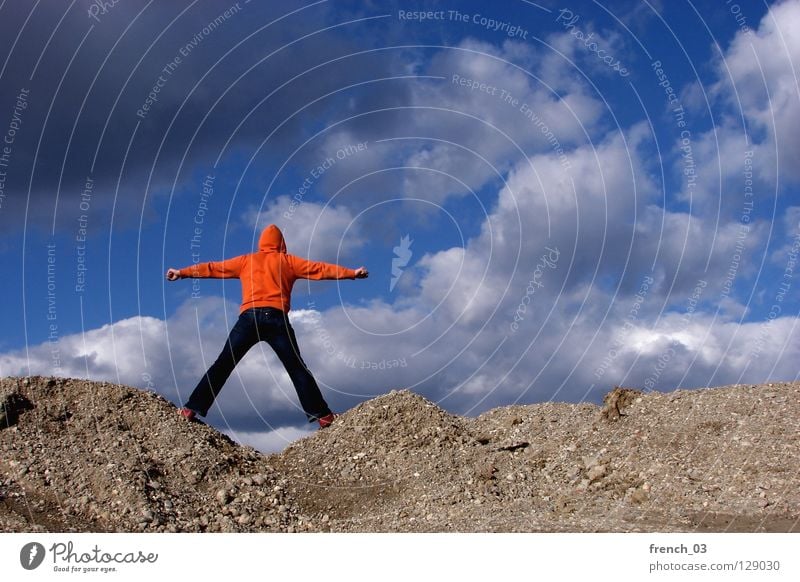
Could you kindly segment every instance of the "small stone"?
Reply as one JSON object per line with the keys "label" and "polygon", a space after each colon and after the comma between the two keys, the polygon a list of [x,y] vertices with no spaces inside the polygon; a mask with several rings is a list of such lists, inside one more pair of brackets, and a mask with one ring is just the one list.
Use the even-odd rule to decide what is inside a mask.
{"label": "small stone", "polygon": [[230,496],[227,490],[221,489],[216,492],[216,498],[221,505],[226,505],[230,500]]}
{"label": "small stone", "polygon": [[330,519],[329,515],[328,514],[324,514],[322,518],[322,523],[328,523]]}
{"label": "small stone", "polygon": [[251,521],[252,520],[251,516],[247,513],[242,513],[237,519],[236,521],[241,525],[248,525]]}
{"label": "small stone", "polygon": [[607,470],[605,465],[597,465],[588,470],[586,477],[589,481],[593,482],[605,476]]}

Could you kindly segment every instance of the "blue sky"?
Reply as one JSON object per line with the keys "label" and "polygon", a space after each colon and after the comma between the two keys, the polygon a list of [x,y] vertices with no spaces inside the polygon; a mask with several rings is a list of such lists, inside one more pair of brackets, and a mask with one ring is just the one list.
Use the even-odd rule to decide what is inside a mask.
{"label": "blue sky", "polygon": [[[0,294],[4,333],[0,339],[0,375],[43,374],[107,379],[158,391],[179,404],[216,356],[237,314],[241,290],[237,281],[165,282],[165,269],[250,252],[264,224],[281,226],[291,253],[371,270],[367,281],[297,283],[292,313],[303,355],[337,411],[394,388],[410,387],[456,413],[477,414],[493,406],[554,400],[596,402],[615,384],[658,390],[797,379],[798,345],[797,252],[800,247],[799,155],[800,85],[798,78],[800,2],[630,2],[519,2],[205,2],[160,4],[128,1],[100,9],[96,3],[5,2],[0,15],[0,255],[7,277]],[[209,422],[266,451],[307,432],[291,384],[275,358],[265,347],[253,349],[228,383]],[[395,249],[406,235],[412,241],[395,285],[391,285]]]}

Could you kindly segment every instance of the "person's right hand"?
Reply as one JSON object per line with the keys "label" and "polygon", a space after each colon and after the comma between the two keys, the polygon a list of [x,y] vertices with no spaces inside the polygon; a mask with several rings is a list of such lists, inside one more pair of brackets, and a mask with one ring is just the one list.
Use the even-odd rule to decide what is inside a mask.
{"label": "person's right hand", "polygon": [[181,278],[179,269],[169,268],[166,273],[166,277],[168,281],[175,281]]}
{"label": "person's right hand", "polygon": [[366,268],[362,266],[355,270],[355,278],[360,279],[367,278],[369,274]]}

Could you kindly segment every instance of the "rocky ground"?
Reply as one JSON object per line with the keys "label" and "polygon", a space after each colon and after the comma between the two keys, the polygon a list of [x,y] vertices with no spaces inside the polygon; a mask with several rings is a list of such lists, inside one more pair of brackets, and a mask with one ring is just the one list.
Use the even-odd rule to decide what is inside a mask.
{"label": "rocky ground", "polygon": [[550,403],[494,409],[476,418],[454,417],[412,391],[396,391],[366,402],[339,417],[331,427],[295,443],[279,454],[267,456],[236,444],[203,423],[187,423],[176,415],[174,406],[156,394],[118,385],[63,379],[34,377],[0,379],[0,531],[566,531],[800,531],[800,383],[780,383],[644,394],[620,388],[609,394],[605,405]]}

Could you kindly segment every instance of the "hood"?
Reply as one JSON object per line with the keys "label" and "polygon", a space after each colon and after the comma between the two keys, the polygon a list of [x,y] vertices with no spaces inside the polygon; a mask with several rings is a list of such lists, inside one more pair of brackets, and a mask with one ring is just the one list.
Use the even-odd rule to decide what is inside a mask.
{"label": "hood", "polygon": [[259,251],[268,253],[277,252],[286,253],[287,251],[283,235],[279,228],[275,225],[271,224],[264,229],[260,237],[259,244]]}

